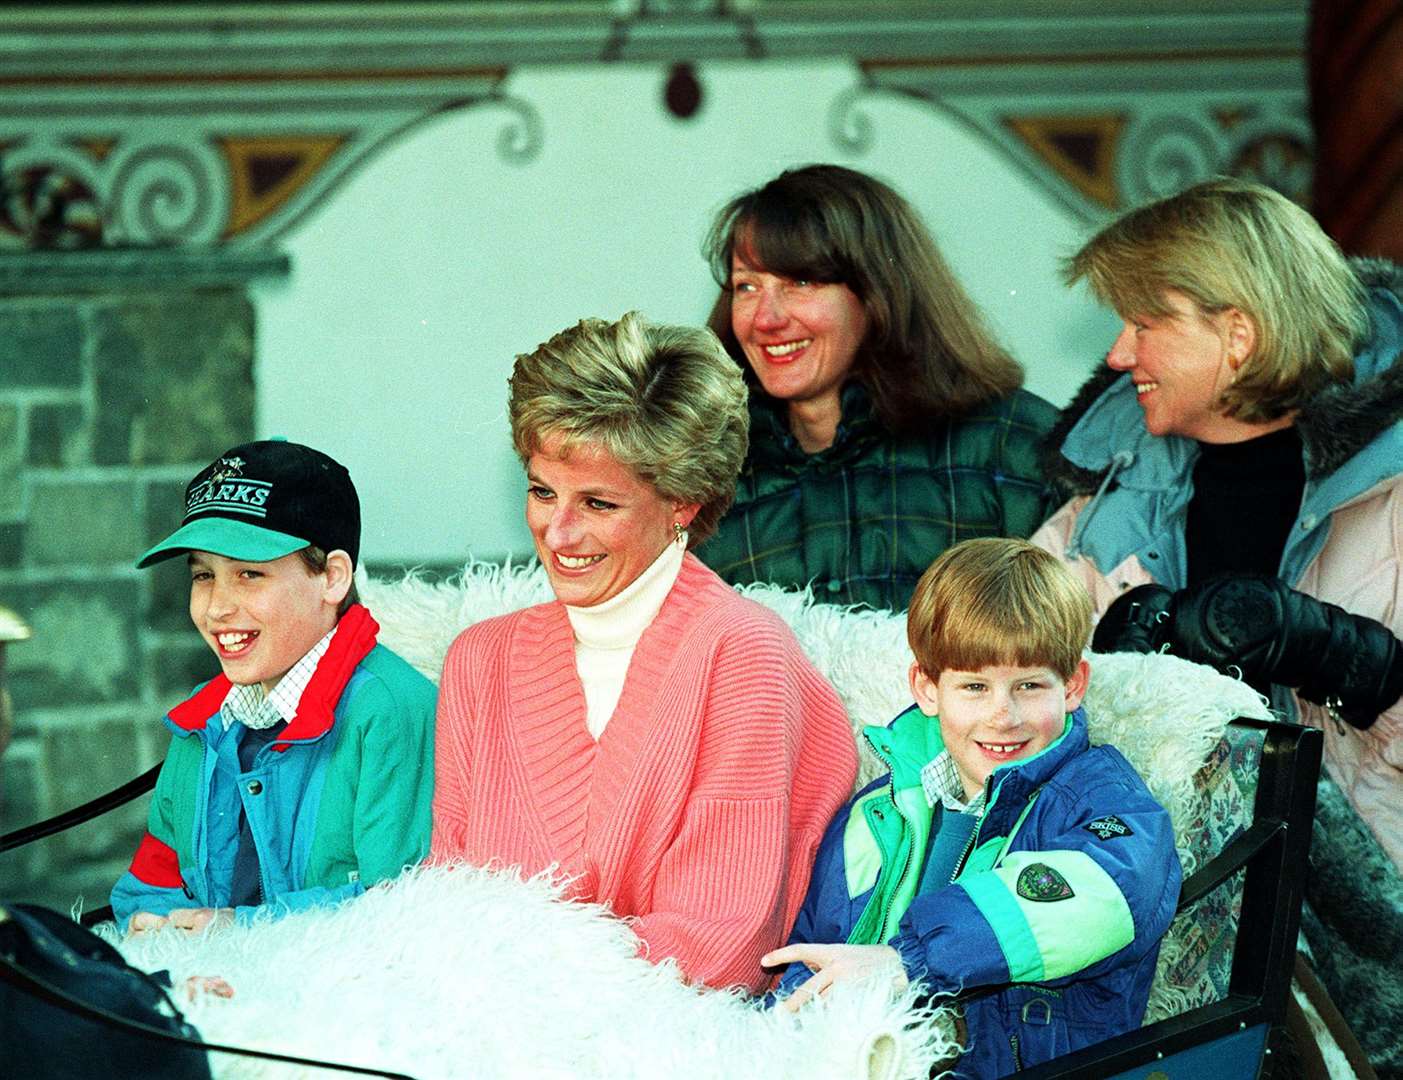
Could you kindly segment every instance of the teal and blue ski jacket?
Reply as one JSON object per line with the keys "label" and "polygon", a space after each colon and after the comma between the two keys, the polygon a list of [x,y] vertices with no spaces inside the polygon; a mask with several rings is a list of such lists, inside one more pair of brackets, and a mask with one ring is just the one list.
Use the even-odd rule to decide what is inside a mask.
{"label": "teal and blue ski jacket", "polygon": [[[221,674],[165,717],[173,737],[150,804],[148,828],[128,871],[113,888],[111,902],[119,928],[138,912],[166,915],[177,907],[227,907],[236,854],[238,809],[247,815],[258,856],[262,908],[275,914],[349,899],[423,859],[429,849],[436,691],[432,683],[400,657],[376,642],[378,626],[363,606],[355,605],[346,613],[299,702],[297,715],[270,745],[261,748],[247,772],[238,767],[236,730],[224,730],[219,713],[231,683]],[[236,907],[236,918],[247,921],[260,907]]]}
{"label": "teal and blue ski jacket", "polygon": [[[943,750],[938,721],[911,707],[885,727],[866,727],[865,736],[892,771],[861,791],[831,824],[820,847],[810,887],[789,942],[889,943],[900,953],[909,978],[937,994],[960,994],[968,1038],[957,1074],[972,1077],[999,1077],[1135,1028],[1142,1022],[1159,948],[1177,905],[1182,875],[1169,816],[1120,752],[1108,745],[1090,747],[1083,710],[1069,714],[1061,737],[1035,756],[995,769],[986,783],[986,807],[950,883],[922,882],[925,855],[944,809],[929,807],[920,779],[921,769]],[[776,992],[783,997],[810,976],[801,963],[787,969]]]}

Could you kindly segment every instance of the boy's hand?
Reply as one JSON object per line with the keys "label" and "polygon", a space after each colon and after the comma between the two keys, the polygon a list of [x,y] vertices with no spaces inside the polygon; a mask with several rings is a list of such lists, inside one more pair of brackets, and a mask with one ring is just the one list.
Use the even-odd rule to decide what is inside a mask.
{"label": "boy's hand", "polygon": [[180,908],[172,910],[168,917],[170,925],[178,929],[191,933],[202,931],[212,924],[217,928],[232,924],[235,911],[231,908],[206,908]]}
{"label": "boy's hand", "polygon": [[904,990],[908,984],[904,968],[897,950],[885,945],[816,944],[806,943],[786,946],[765,955],[760,961],[764,967],[785,966],[796,961],[805,964],[814,974],[780,1004],[792,1013],[813,997],[824,993],[837,981],[851,982],[871,978],[889,978],[894,994]]}
{"label": "boy's hand", "polygon": [[138,912],[133,914],[128,924],[128,936],[133,936],[145,932],[151,932],[161,929],[167,925],[169,921],[167,917],[148,912]]}

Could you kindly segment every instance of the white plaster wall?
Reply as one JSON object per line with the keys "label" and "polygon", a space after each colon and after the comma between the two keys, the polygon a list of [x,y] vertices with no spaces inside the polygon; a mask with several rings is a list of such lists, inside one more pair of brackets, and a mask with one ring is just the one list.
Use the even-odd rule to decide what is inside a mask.
{"label": "white plaster wall", "polygon": [[869,171],[893,184],[918,207],[953,265],[1006,344],[1027,367],[1029,387],[1061,405],[1110,341],[1111,316],[1059,284],[1056,262],[1082,239],[1084,229],[974,134],[934,109],[894,97],[873,98],[862,107],[873,124],[874,141],[860,157],[844,155],[829,137],[827,112],[836,95],[858,82],[851,64],[703,64],[704,109],[690,121],[676,121],[660,106],[665,68],[654,66],[519,69],[507,89],[539,111],[545,133],[541,153],[525,166],[505,162],[494,149],[508,114],[487,106],[434,118],[383,150],[283,241],[294,267],[290,280],[258,291],[259,431],[312,443],[346,463],[357,483],[364,507],[364,556],[373,561],[436,561],[530,552],[522,517],[524,485],[505,425],[505,383],[514,356],[585,315],[616,317],[633,307],[660,321],[701,322],[716,293],[698,246],[709,218],[729,197],[791,165],[826,160]]}

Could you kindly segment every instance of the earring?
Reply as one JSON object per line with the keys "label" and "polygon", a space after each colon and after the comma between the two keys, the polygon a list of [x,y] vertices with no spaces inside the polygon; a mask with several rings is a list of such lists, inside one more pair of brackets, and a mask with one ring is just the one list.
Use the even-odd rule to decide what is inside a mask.
{"label": "earring", "polygon": [[673,528],[675,540],[679,543],[684,542],[686,535],[686,528],[679,522],[673,522]]}

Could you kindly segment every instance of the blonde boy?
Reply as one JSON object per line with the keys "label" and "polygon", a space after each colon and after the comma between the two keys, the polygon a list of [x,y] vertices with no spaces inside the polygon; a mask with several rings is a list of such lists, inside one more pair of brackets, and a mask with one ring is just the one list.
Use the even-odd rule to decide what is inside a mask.
{"label": "blonde boy", "polygon": [[885,727],[868,727],[864,734],[891,772],[863,790],[831,824],[818,854],[813,879],[788,946],[766,956],[766,965],[789,964],[778,990],[792,1009],[837,981],[872,975],[921,982],[933,993],[961,993],[968,1038],[957,1072],[969,1076],[1003,1076],[1140,1025],[1160,944],[1179,897],[1180,869],[1168,816],[1121,754],[1109,745],[1090,747],[1081,703],[1091,672],[1081,653],[1091,627],[1090,599],[1059,560],[1022,540],[986,539],[956,544],[935,561],[919,581],[908,614],[913,705]]}

